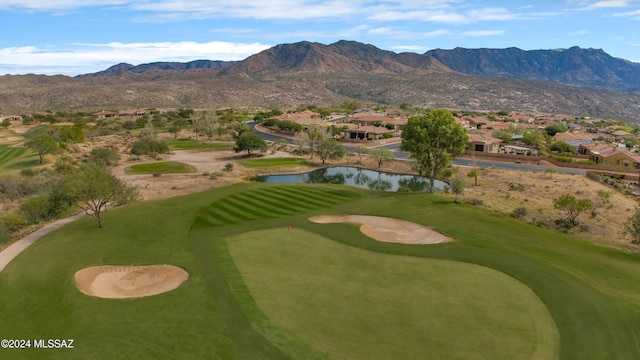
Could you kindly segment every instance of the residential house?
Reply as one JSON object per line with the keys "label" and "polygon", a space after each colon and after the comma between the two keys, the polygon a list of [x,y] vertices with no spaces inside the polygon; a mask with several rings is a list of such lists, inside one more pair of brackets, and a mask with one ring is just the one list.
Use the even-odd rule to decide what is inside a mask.
{"label": "residential house", "polygon": [[590,133],[574,132],[563,132],[561,133],[557,133],[553,138],[554,141],[563,142],[568,144],[577,149],[582,145],[595,144],[594,138],[594,134]]}
{"label": "residential house", "polygon": [[607,147],[595,148],[595,147],[588,150],[589,160],[599,164],[613,166],[618,166],[628,168],[640,169],[640,156],[624,148],[619,148],[613,145],[608,145]]}
{"label": "residential house", "polygon": [[95,117],[99,119],[114,117],[118,116],[118,113],[104,110],[101,111],[93,114],[91,114]]}
{"label": "residential house", "polygon": [[345,132],[345,138],[348,140],[375,140],[383,138],[385,135],[383,134],[392,134],[394,130],[390,130],[385,127],[367,126],[359,126],[361,127],[348,129]]}
{"label": "residential house", "polygon": [[470,145],[470,150],[476,152],[497,153],[500,149],[501,139],[493,137],[490,133],[473,133],[469,134],[468,133]]}

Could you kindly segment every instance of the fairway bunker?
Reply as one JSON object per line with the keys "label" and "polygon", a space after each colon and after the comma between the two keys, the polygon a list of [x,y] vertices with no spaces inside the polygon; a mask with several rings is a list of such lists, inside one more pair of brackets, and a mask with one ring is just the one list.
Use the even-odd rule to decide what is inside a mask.
{"label": "fairway bunker", "polygon": [[188,279],[188,273],[182,268],[171,265],[162,265],[126,266],[102,265],[81,269],[75,273],[75,279],[76,285],[81,292],[87,295],[96,297],[116,299],[151,296],[170,291],[177,288]]}
{"label": "fairway bunker", "polygon": [[360,231],[364,234],[378,241],[407,244],[435,244],[453,241],[453,239],[424,226],[412,222],[386,217],[359,215],[326,215],[309,218],[309,220],[316,223],[336,223],[340,222],[361,223]]}

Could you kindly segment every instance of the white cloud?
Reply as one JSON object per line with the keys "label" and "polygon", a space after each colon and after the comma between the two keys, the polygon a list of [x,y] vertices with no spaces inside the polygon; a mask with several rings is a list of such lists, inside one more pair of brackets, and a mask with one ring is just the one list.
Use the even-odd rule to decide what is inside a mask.
{"label": "white cloud", "polygon": [[39,11],[70,10],[88,7],[122,5],[131,2],[128,0],[0,0],[0,9],[22,9],[32,11]]}
{"label": "white cloud", "polygon": [[399,46],[394,46],[390,48],[394,50],[402,52],[406,52],[423,53],[430,49],[428,48],[423,46],[415,45],[397,45]]}
{"label": "white cloud", "polygon": [[239,43],[220,42],[216,41],[207,43],[185,42],[131,43],[122,43],[116,42],[105,44],[73,44],[73,50],[66,51],[29,46],[0,49],[0,74],[15,74],[24,73],[16,69],[29,69],[28,72],[72,75],[103,70],[110,65],[122,62],[137,64],[159,61],[178,61],[183,62],[202,59],[231,61],[240,60],[266,49],[272,46],[258,43],[247,44]]}
{"label": "white cloud", "polygon": [[637,11],[633,11],[618,13],[614,13],[613,16],[618,17],[626,17],[638,20],[640,20],[640,10],[635,10]]}
{"label": "white cloud", "polygon": [[591,10],[611,8],[620,8],[632,6],[640,3],[640,0],[596,0],[598,1],[590,0],[569,0],[568,3],[571,4],[577,4],[582,7],[582,10]]}
{"label": "white cloud", "polygon": [[470,31],[467,31],[462,33],[462,35],[474,37],[492,36],[504,34],[504,30],[474,30]]}

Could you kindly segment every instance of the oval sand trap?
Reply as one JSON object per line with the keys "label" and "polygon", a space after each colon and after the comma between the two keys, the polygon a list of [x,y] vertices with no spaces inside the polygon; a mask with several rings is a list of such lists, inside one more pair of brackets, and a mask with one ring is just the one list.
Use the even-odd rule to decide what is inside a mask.
{"label": "oval sand trap", "polygon": [[378,241],[408,244],[435,244],[453,241],[453,239],[437,232],[427,227],[408,221],[385,217],[361,215],[327,215],[313,217],[308,220],[318,223],[330,223],[343,222],[358,223],[362,224],[359,230],[366,235]]}
{"label": "oval sand trap", "polygon": [[87,295],[96,297],[117,299],[150,296],[170,291],[177,288],[188,279],[188,273],[182,268],[171,265],[118,266],[110,265],[102,265],[82,269],[75,273],[75,279],[76,285],[81,292]]}

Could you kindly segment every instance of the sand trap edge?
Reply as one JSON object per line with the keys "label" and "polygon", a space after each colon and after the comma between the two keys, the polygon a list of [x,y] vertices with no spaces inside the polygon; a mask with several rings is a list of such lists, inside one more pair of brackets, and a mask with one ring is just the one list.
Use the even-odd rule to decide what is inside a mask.
{"label": "sand trap edge", "polygon": [[158,265],[101,265],[88,267],[77,271],[74,275],[75,284],[79,291],[86,295],[100,298],[115,299],[133,298],[151,296],[167,292],[175,289],[182,285],[189,277],[188,272],[182,268],[174,265],[160,264]]}

